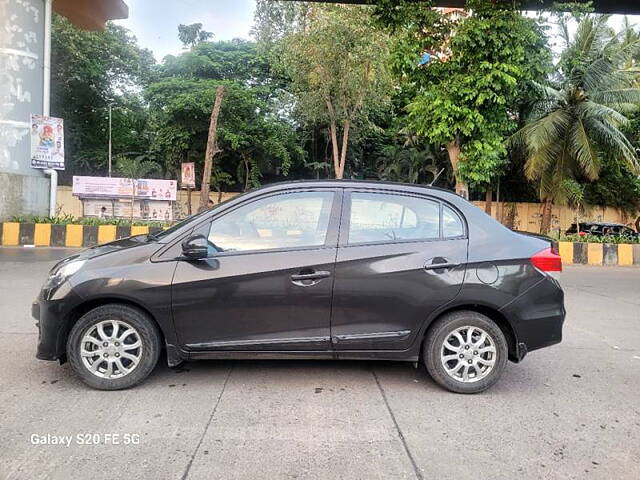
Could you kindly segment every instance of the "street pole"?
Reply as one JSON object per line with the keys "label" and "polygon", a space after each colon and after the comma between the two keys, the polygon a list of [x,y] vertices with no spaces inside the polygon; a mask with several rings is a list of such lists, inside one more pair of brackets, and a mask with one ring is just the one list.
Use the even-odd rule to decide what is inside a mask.
{"label": "street pole", "polygon": [[[53,0],[44,0],[44,41],[43,64],[43,116],[50,116],[50,82],[51,60],[51,33],[52,11],[52,4]],[[57,172],[53,169],[46,169],[42,172],[50,177],[49,208],[49,216],[54,217],[56,213],[57,177]]]}
{"label": "street pole", "polygon": [[112,105],[110,102],[108,106],[109,119],[109,123],[108,144],[108,176],[111,177],[112,175]]}

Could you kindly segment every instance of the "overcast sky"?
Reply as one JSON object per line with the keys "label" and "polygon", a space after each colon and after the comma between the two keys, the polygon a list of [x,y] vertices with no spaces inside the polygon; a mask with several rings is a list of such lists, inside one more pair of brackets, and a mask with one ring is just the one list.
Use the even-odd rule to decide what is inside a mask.
{"label": "overcast sky", "polygon": [[140,45],[153,51],[155,57],[159,62],[166,54],[175,54],[182,51],[182,46],[177,36],[177,28],[179,24],[202,23],[205,30],[213,32],[216,40],[228,40],[234,38],[248,38],[252,26],[255,7],[255,0],[126,0],[129,10],[129,18],[115,22],[131,30],[138,39]]}
{"label": "overcast sky", "polygon": [[[255,0],[126,0],[129,10],[129,19],[116,22],[131,30],[138,39],[140,45],[153,51],[155,57],[159,62],[166,54],[176,54],[182,52],[182,46],[177,36],[177,28],[179,24],[202,23],[205,30],[213,32],[216,40],[229,40],[235,38],[249,38],[254,16]],[[616,28],[620,28],[623,16],[616,15],[611,21],[611,25]],[[632,23],[640,25],[640,16],[631,16]]]}

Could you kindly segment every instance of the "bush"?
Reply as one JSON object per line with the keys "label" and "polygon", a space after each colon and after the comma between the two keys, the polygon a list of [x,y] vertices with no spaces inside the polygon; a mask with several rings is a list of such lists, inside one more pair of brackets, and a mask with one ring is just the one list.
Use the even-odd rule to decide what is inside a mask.
{"label": "bush", "polygon": [[15,216],[11,217],[10,221],[20,223],[36,223],[59,224],[65,225],[70,224],[75,224],[93,226],[106,225],[129,226],[141,226],[158,227],[163,228],[172,224],[169,222],[164,222],[140,220],[134,220],[132,223],[129,219],[119,218],[103,218],[91,217],[77,218],[70,215],[67,214],[54,217],[28,215],[30,216]]}
{"label": "bush", "polygon": [[574,234],[572,235],[562,235],[559,240],[562,241],[584,243],[599,243],[622,244],[635,244],[640,243],[640,237],[618,236],[612,236],[580,235]]}

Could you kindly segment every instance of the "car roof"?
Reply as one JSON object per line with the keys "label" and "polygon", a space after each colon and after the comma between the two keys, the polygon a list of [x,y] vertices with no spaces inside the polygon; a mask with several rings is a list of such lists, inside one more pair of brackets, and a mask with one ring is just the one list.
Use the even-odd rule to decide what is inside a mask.
{"label": "car roof", "polygon": [[619,226],[626,227],[626,225],[618,223],[608,222],[579,222],[583,225],[588,225],[607,226]]}
{"label": "car roof", "polygon": [[318,180],[295,180],[271,183],[257,188],[251,191],[285,188],[289,186],[294,187],[304,186],[315,187],[313,186],[347,188],[351,187],[358,188],[371,188],[373,189],[383,187],[397,188],[411,190],[422,189],[426,190],[443,192],[456,195],[452,190],[429,185],[373,180],[339,179],[320,179]]}

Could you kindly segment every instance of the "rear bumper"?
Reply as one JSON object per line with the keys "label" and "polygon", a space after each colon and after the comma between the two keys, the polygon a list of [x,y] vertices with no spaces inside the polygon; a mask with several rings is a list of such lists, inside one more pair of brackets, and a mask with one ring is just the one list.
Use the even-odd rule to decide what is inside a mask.
{"label": "rear bumper", "polygon": [[505,306],[500,310],[511,323],[516,337],[517,353],[518,360],[522,359],[528,352],[556,344],[562,342],[562,332],[566,314],[564,303],[564,293],[560,286],[553,279],[545,278],[537,284]]}

